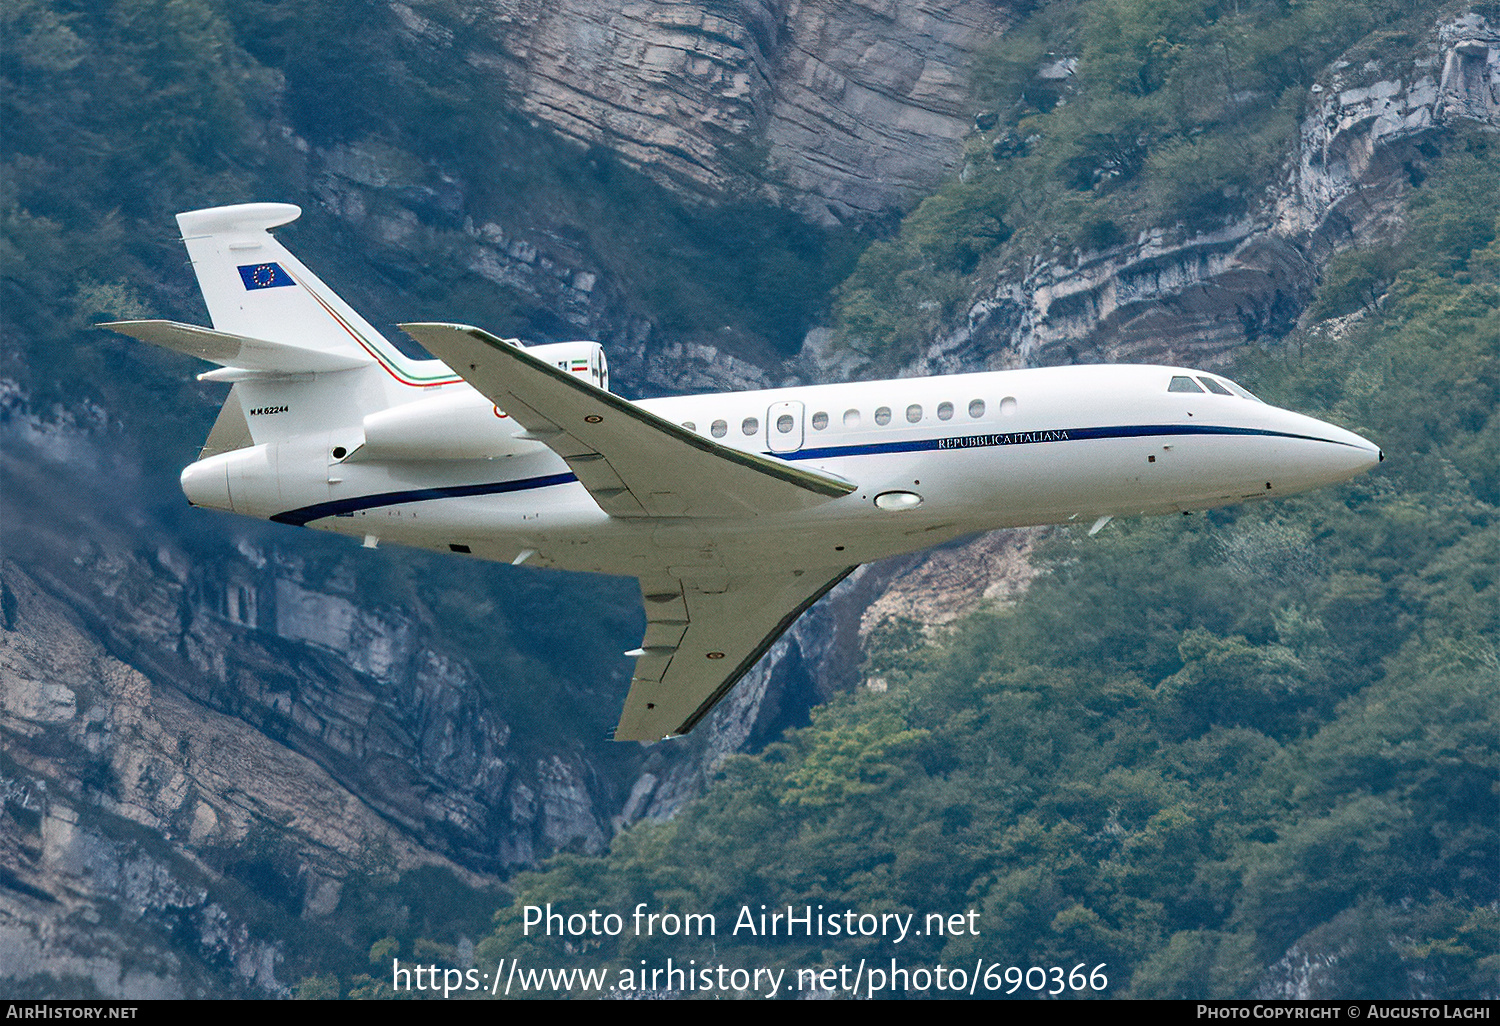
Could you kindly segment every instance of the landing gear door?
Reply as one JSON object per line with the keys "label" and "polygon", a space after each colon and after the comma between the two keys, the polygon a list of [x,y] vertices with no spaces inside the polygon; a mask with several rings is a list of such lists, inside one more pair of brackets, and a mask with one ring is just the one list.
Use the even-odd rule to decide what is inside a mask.
{"label": "landing gear door", "polygon": [[767,415],[767,427],[769,450],[775,453],[787,453],[796,451],[802,447],[804,439],[804,406],[799,400],[774,403],[769,407]]}

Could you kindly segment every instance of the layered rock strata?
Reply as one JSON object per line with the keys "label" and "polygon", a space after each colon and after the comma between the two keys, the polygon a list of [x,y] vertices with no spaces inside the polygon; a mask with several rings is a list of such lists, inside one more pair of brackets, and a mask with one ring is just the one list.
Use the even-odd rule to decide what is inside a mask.
{"label": "layered rock strata", "polygon": [[1436,132],[1465,124],[1500,130],[1500,30],[1475,13],[1436,25],[1428,39],[1398,59],[1336,62],[1312,89],[1312,108],[1300,124],[1297,149],[1282,183],[1248,216],[1210,231],[1191,233],[1171,228],[1153,229],[1127,245],[1038,259],[1020,276],[1000,276],[969,310],[966,323],[937,339],[908,371],[918,373],[1084,362],[1134,362],[1211,366],[1223,362],[1242,342],[1283,335],[1297,322],[1331,253],[1351,245],[1387,238],[1399,232],[1404,199],[1413,186],[1414,170],[1437,155]]}
{"label": "layered rock strata", "polygon": [[467,48],[466,59],[503,77],[524,113],[583,144],[605,146],[664,181],[714,195],[763,195],[825,222],[867,217],[910,205],[956,166],[969,125],[968,67],[976,49],[1014,20],[1014,5],[967,0],[933,0],[904,4],[881,0],[749,0],[727,4],[657,0],[568,0],[552,6],[519,0],[494,0],[475,11],[462,46],[427,3],[399,3],[392,6],[413,36],[437,46]]}

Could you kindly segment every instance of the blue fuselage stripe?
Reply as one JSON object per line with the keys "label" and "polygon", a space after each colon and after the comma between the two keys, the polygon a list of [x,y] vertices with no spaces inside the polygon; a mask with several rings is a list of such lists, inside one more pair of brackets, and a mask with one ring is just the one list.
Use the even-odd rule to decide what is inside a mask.
{"label": "blue fuselage stripe", "polygon": [[[793,452],[765,454],[789,461],[817,460],[874,455],[1108,439],[1192,435],[1262,436],[1321,442],[1354,447],[1351,443],[1320,437],[1265,429],[1195,424],[1191,425],[1136,425],[1056,429],[951,436],[804,449]],[[271,517],[272,521],[300,526],[325,517],[351,514],[366,509],[449,498],[499,494],[530,490],[575,482],[578,478],[570,472],[545,476],[488,483],[427,488],[350,497],[291,510]]]}
{"label": "blue fuselage stripe", "polygon": [[577,480],[574,474],[569,472],[539,477],[488,483],[437,487],[350,497],[291,510],[271,517],[272,521],[299,526],[327,517],[350,514],[367,509],[440,499],[498,494],[529,490],[570,483]]}
{"label": "blue fuselage stripe", "polygon": [[930,451],[1057,442],[1186,435],[1266,436],[1348,445],[1352,443],[1315,436],[1256,428],[1192,424],[1188,425],[1135,425],[1077,428],[1066,428],[951,436],[846,446],[801,449],[795,452],[775,454],[786,460],[825,459],[852,456]]}

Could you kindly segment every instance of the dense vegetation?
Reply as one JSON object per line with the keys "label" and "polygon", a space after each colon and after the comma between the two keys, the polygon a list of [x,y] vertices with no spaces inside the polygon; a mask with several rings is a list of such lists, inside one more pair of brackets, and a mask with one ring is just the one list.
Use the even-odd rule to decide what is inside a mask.
{"label": "dense vegetation", "polygon": [[[633,966],[639,960],[804,967],[869,958],[972,966],[976,957],[1048,966],[1108,962],[1112,994],[1170,997],[1246,995],[1294,943],[1313,959],[1329,956],[1327,992],[1369,996],[1493,995],[1500,966],[1500,518],[1500,154],[1492,137],[1466,139],[1416,198],[1408,242],[1391,253],[1394,280],[1381,305],[1353,325],[1316,327],[1289,346],[1244,359],[1239,376],[1267,399],[1345,424],[1381,442],[1388,458],[1379,470],[1345,487],[1199,517],[1119,523],[1095,538],[1060,532],[1038,555],[1044,573],[1018,606],[981,612],[934,641],[898,623],[877,638],[866,673],[888,685],[824,707],[811,725],[757,756],[732,759],[715,788],[669,824],[641,824],[619,836],[607,858],[564,856],[517,882],[518,896],[479,951],[481,964],[516,956],[528,964]],[[981,937],[853,942],[726,937],[741,904],[882,912],[981,911]],[[523,939],[523,905],[626,912],[644,900],[654,911],[717,912],[720,936],[710,941]]]}
{"label": "dense vegetation", "polygon": [[983,53],[975,71],[977,95],[990,109],[980,116],[963,175],[929,198],[904,220],[896,238],[870,246],[842,290],[837,309],[840,339],[881,363],[899,365],[972,301],[981,281],[992,280],[998,266],[1026,267],[1032,260],[1115,246],[1152,227],[1210,228],[1255,209],[1287,157],[1314,78],[1359,40],[1358,61],[1408,55],[1445,5],[1438,0],[1056,0],[1043,4]]}

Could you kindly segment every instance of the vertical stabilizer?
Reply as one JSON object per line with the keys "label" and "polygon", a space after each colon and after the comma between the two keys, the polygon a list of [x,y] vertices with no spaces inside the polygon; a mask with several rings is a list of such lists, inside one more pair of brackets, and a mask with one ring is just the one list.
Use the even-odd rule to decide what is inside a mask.
{"label": "vertical stabilizer", "polygon": [[176,217],[214,327],[221,332],[384,364],[407,362],[384,337],[337,296],[269,233],[269,229],[291,222],[301,215],[300,208],[291,204],[255,203],[183,212]]}

